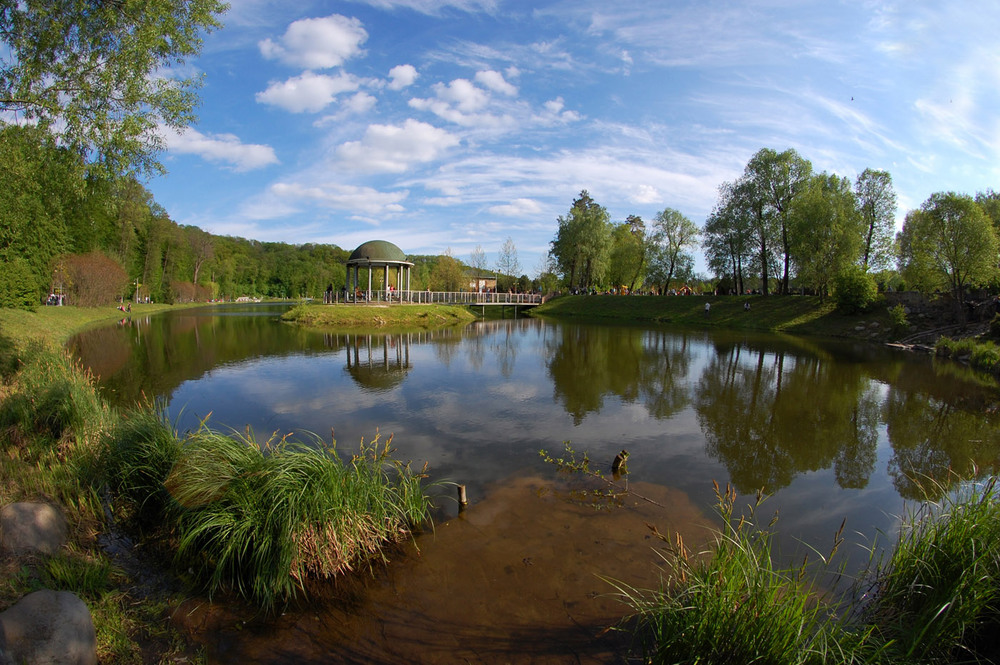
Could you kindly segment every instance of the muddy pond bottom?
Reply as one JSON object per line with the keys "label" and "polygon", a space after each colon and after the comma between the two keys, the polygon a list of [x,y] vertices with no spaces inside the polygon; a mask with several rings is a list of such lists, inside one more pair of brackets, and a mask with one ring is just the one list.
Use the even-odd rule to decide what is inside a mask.
{"label": "muddy pond bottom", "polygon": [[360,588],[339,592],[339,596],[268,619],[244,617],[230,606],[191,600],[175,613],[175,622],[205,648],[212,663],[624,663],[632,642],[628,634],[613,629],[628,612],[609,580],[616,580],[638,588],[654,588],[660,580],[660,541],[652,536],[650,524],[662,533],[679,532],[690,545],[707,541],[712,524],[682,491],[636,482],[620,506],[596,509],[565,483],[532,476],[514,476],[491,488],[484,499],[404,548],[404,552]]}

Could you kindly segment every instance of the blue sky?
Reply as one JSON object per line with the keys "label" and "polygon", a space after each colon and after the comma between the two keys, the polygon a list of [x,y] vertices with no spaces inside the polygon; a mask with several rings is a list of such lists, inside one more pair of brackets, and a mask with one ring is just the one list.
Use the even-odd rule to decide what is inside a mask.
{"label": "blue sky", "polygon": [[583,188],[619,222],[634,213],[648,221],[666,207],[675,208],[701,226],[714,205],[719,184],[738,177],[749,158],[760,148],[795,149],[817,169],[853,178],[866,167],[889,170],[899,199],[898,220],[937,190],[970,193],[1000,186],[1000,4],[995,1],[880,1],[584,0],[525,2],[498,0],[362,0],[351,2],[232,0],[222,28],[206,37],[202,56],[185,64],[186,73],[204,74],[198,122],[181,135],[167,134],[166,174],[147,185],[174,220],[219,234],[290,243],[332,243],[349,250],[370,239],[389,240],[411,255],[446,252],[464,260],[480,245],[492,264],[507,236],[514,240],[523,274],[536,275],[562,216]]}

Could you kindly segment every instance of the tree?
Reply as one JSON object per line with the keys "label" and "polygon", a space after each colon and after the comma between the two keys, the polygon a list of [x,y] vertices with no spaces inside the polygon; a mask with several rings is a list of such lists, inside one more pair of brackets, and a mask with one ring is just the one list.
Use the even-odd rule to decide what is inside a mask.
{"label": "tree", "polygon": [[[498,273],[506,278],[502,288],[506,290],[514,287],[517,275],[521,270],[516,247],[511,237],[509,235],[501,247],[498,256],[496,268]],[[498,289],[501,287],[498,283]]]}
{"label": "tree", "polygon": [[792,202],[789,208],[789,227],[790,251],[798,278],[803,284],[813,287],[821,296],[825,296],[829,285],[835,276],[849,266],[856,263],[862,241],[862,225],[860,213],[849,180],[833,174],[822,173],[811,177],[807,185]]}
{"label": "tree", "polygon": [[992,225],[980,206],[970,196],[948,192],[933,194],[919,209],[908,214],[898,237],[901,268],[908,283],[919,285],[926,290],[943,286],[950,289],[960,302],[964,302],[965,291],[968,286],[988,281],[996,275],[998,239]]}
{"label": "tree", "polygon": [[476,274],[478,276],[488,271],[488,263],[486,255],[481,245],[477,245],[475,249],[471,252],[470,257],[469,265]]}
{"label": "tree", "polygon": [[719,201],[705,222],[703,246],[708,264],[717,276],[731,275],[736,290],[740,293],[744,292],[744,271],[752,264],[753,246],[753,219],[749,210],[739,201],[736,183],[724,183],[720,186]]}
{"label": "tree", "polygon": [[790,254],[789,220],[788,215],[790,204],[808,181],[812,168],[811,163],[803,158],[794,150],[790,149],[780,153],[764,147],[749,160],[744,173],[751,207],[756,210],[761,218],[767,217],[776,224],[780,243],[783,268],[779,292],[788,293]]}
{"label": "tree", "polygon": [[700,233],[698,226],[676,209],[667,208],[657,214],[654,223],[654,244],[657,248],[652,262],[656,265],[650,269],[657,274],[665,292],[669,290],[671,281],[677,273],[680,265],[686,262],[685,257],[697,246]]}
{"label": "tree", "polygon": [[453,257],[452,251],[450,247],[438,259],[430,274],[430,288],[442,291],[459,291],[465,283],[464,276],[464,270],[460,262]]}
{"label": "tree", "polygon": [[861,265],[865,271],[877,271],[887,269],[892,262],[896,207],[896,195],[893,188],[891,176],[888,172],[867,168],[859,175],[855,183],[854,191],[857,201],[858,210],[865,228],[861,259]]}
{"label": "tree", "polygon": [[154,172],[161,169],[155,157],[161,147],[158,125],[181,129],[192,122],[198,80],[177,76],[186,60],[201,52],[201,33],[220,27],[219,17],[228,7],[219,0],[117,0],[102,2],[91,0],[0,0],[0,109],[17,118],[17,122],[30,122],[58,137],[58,141],[99,165],[99,169],[109,174]]}
{"label": "tree", "polygon": [[603,281],[608,260],[610,245],[611,226],[607,210],[593,201],[587,190],[583,190],[573,204],[568,214],[558,218],[559,226],[556,237],[551,243],[550,253],[555,260],[559,271],[570,288],[580,287],[589,288]]}
{"label": "tree", "polygon": [[639,225],[628,221],[613,226],[608,266],[606,275],[609,285],[615,288],[627,287],[629,291],[634,290],[636,283],[639,279],[645,262],[645,235],[643,231],[635,232]]}

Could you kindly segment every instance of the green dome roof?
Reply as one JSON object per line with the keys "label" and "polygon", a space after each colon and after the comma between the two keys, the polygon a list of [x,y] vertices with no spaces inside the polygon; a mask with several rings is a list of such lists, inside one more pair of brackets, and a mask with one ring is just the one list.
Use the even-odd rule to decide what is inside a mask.
{"label": "green dome roof", "polygon": [[402,250],[392,243],[387,241],[379,240],[372,240],[364,243],[354,250],[348,261],[362,260],[366,260],[378,262],[406,262],[406,257]]}

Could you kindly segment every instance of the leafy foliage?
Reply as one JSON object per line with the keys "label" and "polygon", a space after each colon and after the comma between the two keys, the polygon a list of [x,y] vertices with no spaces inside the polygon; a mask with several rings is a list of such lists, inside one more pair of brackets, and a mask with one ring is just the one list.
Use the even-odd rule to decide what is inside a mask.
{"label": "leafy foliage", "polygon": [[834,281],[834,292],[833,296],[839,308],[849,313],[867,312],[878,297],[877,285],[873,277],[857,265],[852,265],[839,272]]}
{"label": "leafy foliage", "polygon": [[126,0],[96,3],[85,0],[53,0],[20,2],[4,0],[0,4],[0,29],[2,66],[0,70],[0,109],[49,131],[78,154],[92,157],[97,169],[107,174],[144,173],[159,169],[154,155],[162,145],[158,125],[181,129],[193,120],[197,79],[177,76],[178,66],[201,51],[201,32],[219,27],[218,17],[228,6],[218,0]]}

